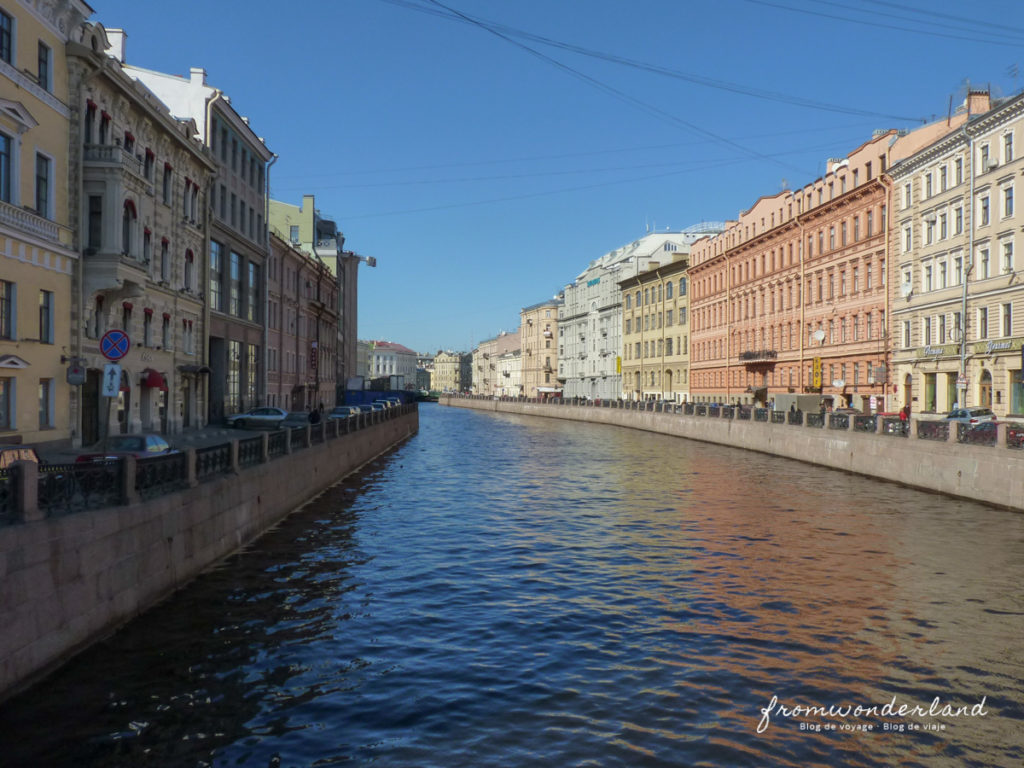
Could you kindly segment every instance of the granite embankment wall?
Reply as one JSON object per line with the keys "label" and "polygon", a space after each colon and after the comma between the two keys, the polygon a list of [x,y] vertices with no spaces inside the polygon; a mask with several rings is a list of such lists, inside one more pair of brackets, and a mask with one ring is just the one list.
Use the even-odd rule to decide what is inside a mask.
{"label": "granite embankment wall", "polygon": [[170,594],[209,567],[265,532],[289,513],[374,458],[418,432],[418,412],[414,406],[399,416],[195,486],[141,502],[0,527],[0,699],[6,698],[66,661],[74,654]]}
{"label": "granite embankment wall", "polygon": [[887,435],[723,418],[624,409],[452,397],[441,397],[442,405],[533,416],[566,419],[638,429],[766,453],[953,496],[1024,511],[1024,450],[919,439],[913,433],[907,438]]}

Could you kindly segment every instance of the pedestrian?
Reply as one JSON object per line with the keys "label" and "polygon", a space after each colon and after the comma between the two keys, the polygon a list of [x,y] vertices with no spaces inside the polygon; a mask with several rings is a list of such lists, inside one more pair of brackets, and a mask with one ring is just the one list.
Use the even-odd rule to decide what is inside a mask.
{"label": "pedestrian", "polygon": [[899,412],[899,416],[901,424],[901,430],[903,434],[907,434],[909,425],[909,412],[910,410],[909,405],[905,405]]}
{"label": "pedestrian", "polygon": [[312,408],[309,415],[309,420],[311,424],[316,424],[320,423],[320,413],[318,409]]}
{"label": "pedestrian", "polygon": [[791,413],[796,413],[796,406],[795,401],[793,404],[792,402],[789,411]]}

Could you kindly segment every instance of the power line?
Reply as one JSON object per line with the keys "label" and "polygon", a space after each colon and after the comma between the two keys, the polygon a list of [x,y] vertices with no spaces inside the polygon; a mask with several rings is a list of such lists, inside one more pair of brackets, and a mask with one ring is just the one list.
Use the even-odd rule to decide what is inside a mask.
{"label": "power line", "polygon": [[765,0],[744,0],[749,3],[782,10],[852,23],[870,27],[876,29],[887,29],[915,34],[1003,46],[1020,47],[1021,42],[1013,42],[990,39],[986,40],[977,38],[931,31],[918,28],[906,27],[880,23],[874,20],[868,21],[811,10],[804,8],[797,8]]}
{"label": "power line", "polygon": [[753,158],[779,164],[785,167],[793,168],[757,151],[744,146],[680,118],[659,108],[652,106],[571,67],[512,38],[487,24],[447,6],[437,0],[427,0],[432,4],[453,14],[571,75],[622,101],[629,103],[653,116],[672,123],[734,149]]}
{"label": "power line", "polygon": [[866,116],[914,122],[924,122],[923,118],[893,115],[855,108],[848,105],[839,105],[808,98],[753,87],[639,61],[567,43],[497,23],[458,13],[453,16],[406,0],[380,0],[387,3],[445,18],[473,23],[477,22],[502,31],[513,37],[526,39],[573,53],[614,63],[715,89],[779,103],[784,103],[807,108],[858,116]]}

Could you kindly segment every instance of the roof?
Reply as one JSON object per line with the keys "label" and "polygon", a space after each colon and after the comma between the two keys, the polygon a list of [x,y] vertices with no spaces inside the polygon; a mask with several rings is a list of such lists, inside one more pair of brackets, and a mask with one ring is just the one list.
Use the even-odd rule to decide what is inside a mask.
{"label": "roof", "polygon": [[391,351],[400,354],[406,354],[418,356],[418,353],[400,344],[387,341],[370,341],[369,344],[372,351]]}

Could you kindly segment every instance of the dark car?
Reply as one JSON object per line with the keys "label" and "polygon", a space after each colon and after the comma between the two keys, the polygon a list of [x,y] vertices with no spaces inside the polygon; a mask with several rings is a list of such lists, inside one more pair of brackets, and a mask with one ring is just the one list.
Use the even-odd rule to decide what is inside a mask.
{"label": "dark car", "polygon": [[176,453],[177,449],[172,448],[166,440],[159,435],[151,434],[119,434],[108,437],[104,443],[94,447],[92,451],[78,455],[76,462],[90,462],[113,461],[128,455],[132,455],[139,459]]}
{"label": "dark car", "polygon": [[284,418],[279,422],[278,429],[302,427],[309,425],[311,421],[309,412],[301,411],[296,412],[288,412]]}

